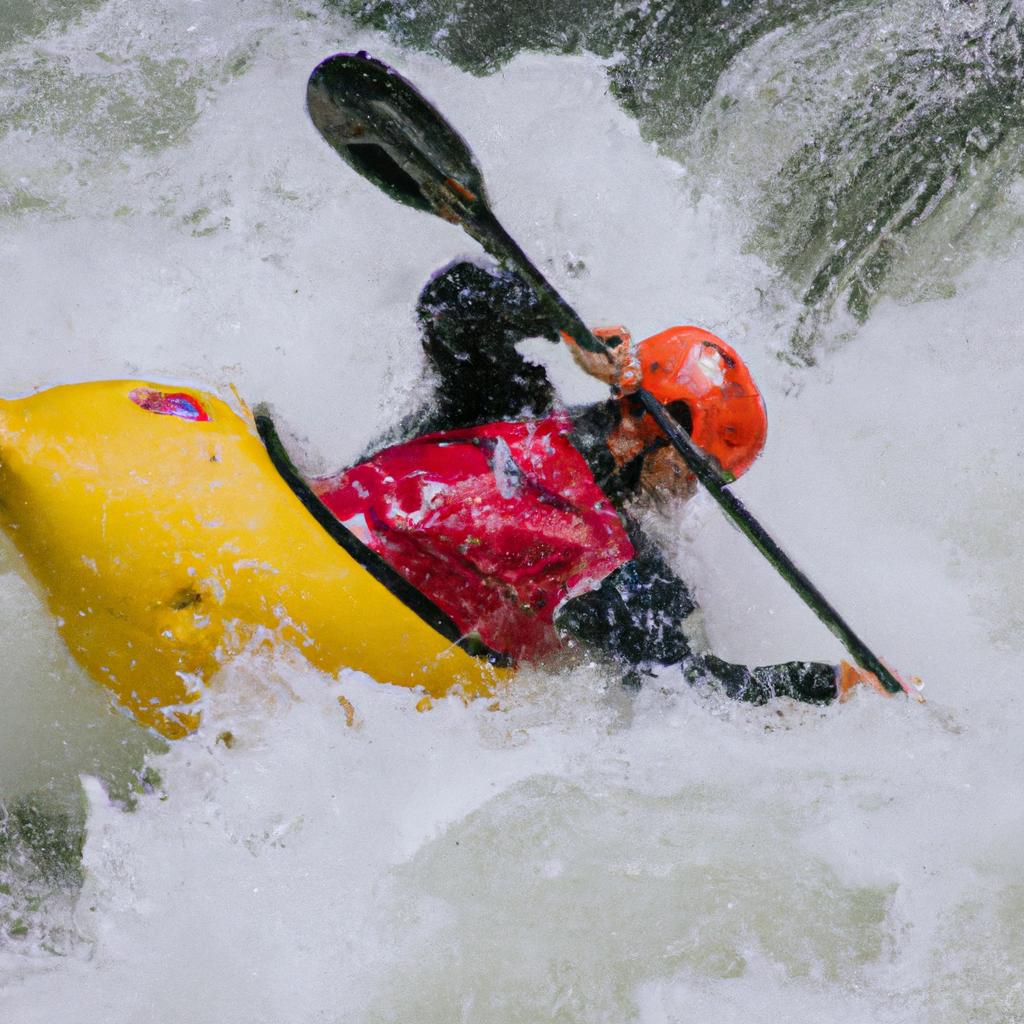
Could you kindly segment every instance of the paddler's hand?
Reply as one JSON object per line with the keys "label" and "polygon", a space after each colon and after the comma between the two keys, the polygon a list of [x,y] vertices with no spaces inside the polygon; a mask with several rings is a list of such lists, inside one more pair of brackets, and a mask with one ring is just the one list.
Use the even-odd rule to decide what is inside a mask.
{"label": "paddler's hand", "polygon": [[642,371],[630,333],[622,326],[592,329],[593,335],[608,345],[606,352],[595,353],[582,348],[573,338],[563,331],[560,335],[569,348],[576,363],[590,375],[612,387],[617,395],[632,394],[642,385]]}
{"label": "paddler's hand", "polygon": [[[860,668],[846,661],[842,661],[837,669],[837,679],[838,701],[841,703],[849,700],[855,688],[861,685],[868,686],[887,698],[894,695],[885,689],[878,678],[874,673]],[[905,693],[919,703],[924,703],[925,699],[921,693],[923,683],[919,677],[913,676],[906,679],[890,668],[889,670],[902,687]]]}

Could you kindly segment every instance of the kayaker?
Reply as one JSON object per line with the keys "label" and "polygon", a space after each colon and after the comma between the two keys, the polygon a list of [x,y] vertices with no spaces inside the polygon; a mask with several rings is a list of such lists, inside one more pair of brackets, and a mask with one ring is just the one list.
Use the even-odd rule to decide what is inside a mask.
{"label": "kayaker", "polygon": [[658,666],[677,665],[691,683],[716,683],[730,697],[757,703],[779,696],[826,704],[864,682],[884,693],[875,676],[852,665],[798,661],[752,668],[727,662],[702,649],[696,604],[688,586],[668,565],[631,510],[639,498],[688,497],[694,479],[631,393],[642,381],[725,470],[738,478],[756,458],[765,440],[766,420],[761,397],[740,357],[730,346],[698,327],[673,328],[636,345],[622,328],[602,332],[614,347],[612,360],[584,351],[563,334],[580,366],[614,388],[610,401],[568,410],[559,409],[545,370],[523,358],[514,345],[529,337],[559,338],[529,287],[511,272],[461,261],[436,274],[419,297],[417,313],[433,379],[433,394],[369,457],[350,469],[314,482],[314,490],[337,518],[452,617],[460,628],[519,660],[542,660],[572,648],[613,661],[633,686]]}

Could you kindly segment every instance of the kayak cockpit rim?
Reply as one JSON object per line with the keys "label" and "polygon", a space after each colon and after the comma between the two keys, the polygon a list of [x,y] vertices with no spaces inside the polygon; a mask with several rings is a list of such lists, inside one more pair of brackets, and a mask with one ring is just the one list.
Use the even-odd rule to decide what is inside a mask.
{"label": "kayak cockpit rim", "polygon": [[290,459],[266,407],[260,406],[254,410],[255,427],[275,469],[307,510],[332,539],[366,571],[443,637],[473,656],[483,658],[496,667],[507,668],[516,664],[512,656],[492,650],[475,634],[465,635],[447,614],[337,520],[304,480]]}

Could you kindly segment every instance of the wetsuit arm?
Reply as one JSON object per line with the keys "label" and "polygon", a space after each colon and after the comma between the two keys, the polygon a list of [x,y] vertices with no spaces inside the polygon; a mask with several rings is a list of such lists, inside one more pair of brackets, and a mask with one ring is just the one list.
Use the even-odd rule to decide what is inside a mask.
{"label": "wetsuit arm", "polygon": [[826,663],[794,662],[753,668],[725,661],[713,655],[693,651],[684,624],[697,608],[686,584],[677,577],[651,542],[638,538],[636,557],[605,579],[597,590],[565,602],[556,617],[556,625],[562,634],[609,657],[622,667],[627,684],[638,685],[655,665],[678,665],[690,684],[717,683],[728,696],[757,705],[780,695],[810,703],[828,703],[837,697],[837,667]]}
{"label": "wetsuit arm", "polygon": [[542,415],[550,409],[555,394],[542,366],[527,362],[514,348],[517,343],[532,336],[557,341],[557,327],[541,310],[533,291],[516,274],[497,268],[485,268],[473,263],[458,262],[435,274],[422,291],[417,304],[417,316],[421,329],[423,346],[436,377],[434,393],[402,428],[402,434],[430,432],[441,429],[453,429],[491,421]]}
{"label": "wetsuit arm", "polygon": [[753,668],[724,661],[711,654],[691,654],[680,666],[688,681],[693,685],[708,681],[717,682],[729,697],[758,705],[776,697],[787,697],[811,704],[825,704],[835,700],[838,694],[836,666],[827,663],[807,662],[791,662]]}

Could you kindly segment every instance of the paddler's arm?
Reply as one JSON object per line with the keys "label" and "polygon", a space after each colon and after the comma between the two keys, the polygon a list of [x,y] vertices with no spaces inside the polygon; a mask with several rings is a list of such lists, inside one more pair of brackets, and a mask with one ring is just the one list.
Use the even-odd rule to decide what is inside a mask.
{"label": "paddler's arm", "polygon": [[840,696],[838,685],[838,667],[832,664],[816,662],[793,662],[757,667],[749,667],[723,661],[712,654],[696,654],[683,661],[680,667],[691,684],[716,683],[729,698],[759,705],[775,697],[788,697],[798,701],[814,704],[828,704]]}
{"label": "paddler's arm", "polygon": [[757,704],[782,696],[809,703],[830,703],[839,695],[839,669],[833,664],[814,662],[792,662],[753,668],[724,661],[711,654],[694,651],[686,624],[698,609],[685,583],[674,573],[650,541],[636,536],[637,556],[606,578],[596,590],[565,602],[555,619],[562,636],[604,655],[620,665],[627,683],[637,684],[657,666],[678,665],[688,682],[716,684],[731,698]]}
{"label": "paddler's arm", "polygon": [[532,289],[512,272],[460,261],[436,273],[422,291],[417,304],[417,316],[421,329],[423,346],[437,377],[436,389],[416,418],[415,433],[457,428],[491,421],[541,415],[549,410],[555,394],[542,366],[527,362],[514,348],[517,343],[532,336],[557,340],[556,327],[541,310]]}

